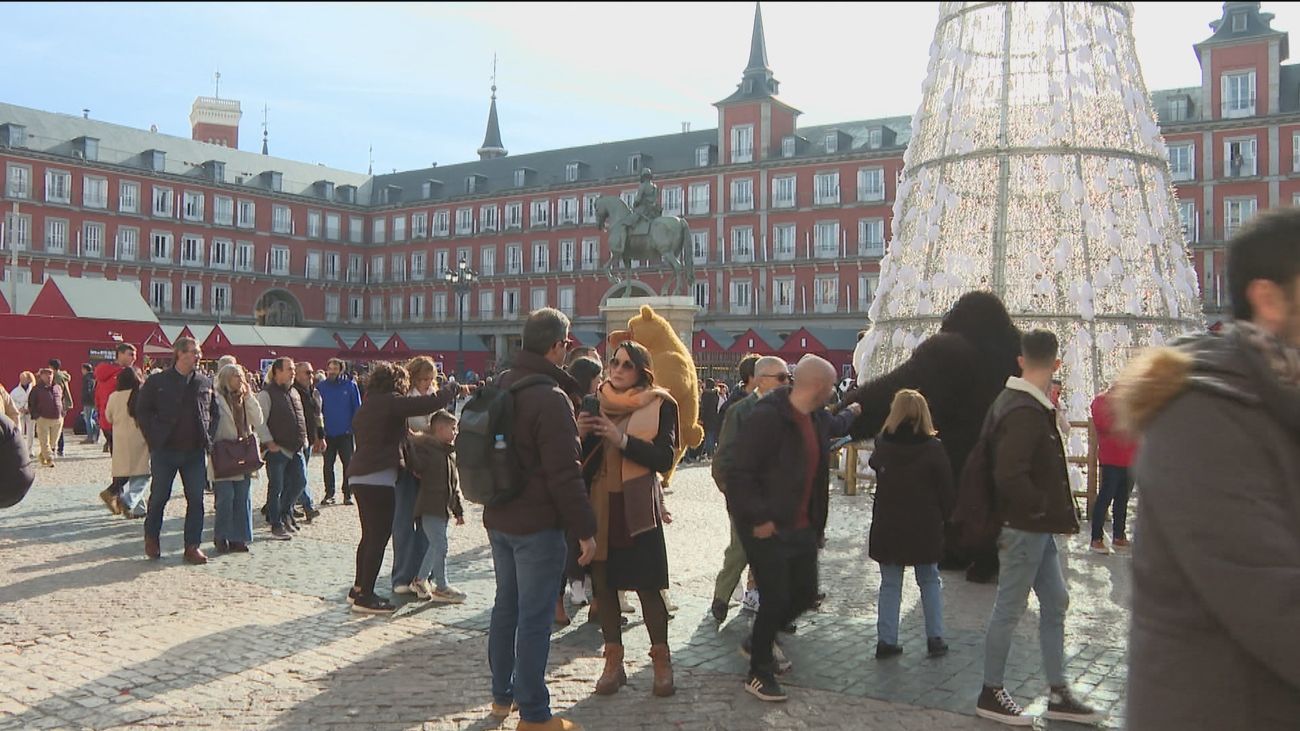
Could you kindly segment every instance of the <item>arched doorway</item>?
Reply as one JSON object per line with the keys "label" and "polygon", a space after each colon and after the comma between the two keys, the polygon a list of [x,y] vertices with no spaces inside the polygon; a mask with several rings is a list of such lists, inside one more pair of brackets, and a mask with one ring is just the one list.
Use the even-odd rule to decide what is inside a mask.
{"label": "arched doorway", "polygon": [[254,310],[257,326],[273,326],[296,327],[301,326],[303,321],[303,311],[297,299],[290,292],[280,289],[272,289],[264,293],[258,300]]}

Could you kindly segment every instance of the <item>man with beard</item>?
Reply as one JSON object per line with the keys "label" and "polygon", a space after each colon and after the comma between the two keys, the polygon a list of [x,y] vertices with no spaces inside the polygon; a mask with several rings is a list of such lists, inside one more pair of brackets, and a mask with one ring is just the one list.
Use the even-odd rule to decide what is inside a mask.
{"label": "man with beard", "polygon": [[[859,403],[863,408],[850,433],[856,440],[873,437],[880,432],[895,394],[901,389],[915,389],[924,395],[931,407],[934,424],[948,453],[954,476],[961,475],[967,456],[977,441],[988,409],[1003,389],[1009,376],[1019,376],[1020,335],[1001,301],[991,292],[971,291],[959,298],[942,320],[940,331],[920,344],[907,361],[892,371],[864,384],[846,394],[842,403]],[[985,584],[996,580],[998,571],[996,546],[980,546],[966,553],[960,552],[956,535],[949,530],[945,542],[945,557],[939,567],[950,570],[968,567],[966,579]]]}
{"label": "man with beard", "polygon": [[1295,729],[1300,712],[1300,634],[1295,631],[1300,582],[1300,209],[1286,208],[1263,213],[1228,245],[1227,277],[1235,322],[1220,334],[1205,334],[1144,354],[1128,368],[1115,388],[1118,417],[1142,438],[1133,470],[1142,501],[1133,551],[1133,592],[1126,721],[1134,729]]}

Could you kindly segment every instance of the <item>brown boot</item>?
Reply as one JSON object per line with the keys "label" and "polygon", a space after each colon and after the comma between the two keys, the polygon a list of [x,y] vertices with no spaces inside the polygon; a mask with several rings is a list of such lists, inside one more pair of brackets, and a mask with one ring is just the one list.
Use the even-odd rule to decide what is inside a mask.
{"label": "brown boot", "polygon": [[517,727],[518,731],[583,731],[584,727],[577,723],[559,716],[553,716],[548,721],[540,723],[520,720]]}
{"label": "brown boot", "polygon": [[145,539],[145,553],[147,558],[152,559],[156,559],[160,558],[160,544],[159,539],[146,536]]}
{"label": "brown boot", "polygon": [[605,643],[604,648],[605,665],[601,675],[597,681],[594,692],[600,695],[611,695],[617,692],[619,688],[627,683],[625,671],[623,664],[624,654],[624,647],[620,644]]}
{"label": "brown boot", "polygon": [[652,645],[650,653],[652,660],[654,677],[652,691],[653,695],[659,697],[666,697],[674,695],[675,687],[669,647],[665,645]]}
{"label": "brown boot", "polygon": [[185,562],[195,565],[200,565],[208,563],[207,557],[203,552],[199,546],[186,546],[183,556]]}

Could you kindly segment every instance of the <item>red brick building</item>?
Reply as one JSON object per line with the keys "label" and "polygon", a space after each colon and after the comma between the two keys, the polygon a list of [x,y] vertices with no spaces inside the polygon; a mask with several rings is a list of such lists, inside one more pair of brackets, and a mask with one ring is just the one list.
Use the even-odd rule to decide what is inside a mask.
{"label": "red brick building", "polygon": [[[51,275],[126,280],[138,285],[164,325],[210,324],[306,325],[353,330],[455,333],[457,300],[440,275],[463,257],[482,277],[466,300],[467,331],[498,359],[516,347],[521,317],[544,304],[569,312],[578,330],[604,330],[598,307],[612,289],[602,270],[607,258],[592,207],[599,194],[631,195],[643,168],[654,169],[665,213],[684,216],[691,225],[698,327],[725,341],[757,324],[780,340],[804,327],[822,332],[860,330],[876,285],[897,180],[910,131],[907,116],[800,128],[799,111],[783,99],[767,56],[761,16],[756,10],[749,58],[735,92],[718,102],[718,128],[512,156],[503,144],[493,92],[487,133],[477,161],[383,175],[360,174],[238,150],[239,102],[210,98],[195,100],[192,140],[0,103],[0,168],[5,169],[3,278],[36,283]],[[1259,209],[1293,203],[1300,194],[1300,66],[1287,65],[1288,38],[1254,2],[1227,2],[1211,36],[1193,47],[1203,67],[1199,86],[1152,93],[1169,149],[1184,219],[1211,320],[1224,310],[1223,242]],[[643,266],[637,269],[636,289],[658,293],[668,284],[663,267]]]}

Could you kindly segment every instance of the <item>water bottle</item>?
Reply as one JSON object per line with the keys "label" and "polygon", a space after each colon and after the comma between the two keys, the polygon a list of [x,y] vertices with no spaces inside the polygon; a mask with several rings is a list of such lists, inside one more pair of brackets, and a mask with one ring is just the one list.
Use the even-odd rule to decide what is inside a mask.
{"label": "water bottle", "polygon": [[511,473],[509,455],[505,438],[503,434],[496,434],[489,462],[489,467],[494,488],[497,492],[509,490],[511,486]]}

